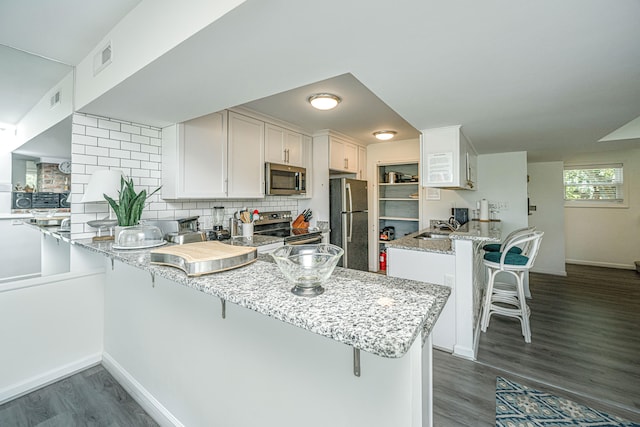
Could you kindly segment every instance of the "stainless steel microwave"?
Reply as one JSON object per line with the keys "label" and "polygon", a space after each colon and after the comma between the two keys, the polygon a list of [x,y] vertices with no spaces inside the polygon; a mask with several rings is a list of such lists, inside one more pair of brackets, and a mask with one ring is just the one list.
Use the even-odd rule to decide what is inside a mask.
{"label": "stainless steel microwave", "polygon": [[266,163],[266,191],[267,195],[297,195],[306,194],[306,169],[298,167],[272,163]]}

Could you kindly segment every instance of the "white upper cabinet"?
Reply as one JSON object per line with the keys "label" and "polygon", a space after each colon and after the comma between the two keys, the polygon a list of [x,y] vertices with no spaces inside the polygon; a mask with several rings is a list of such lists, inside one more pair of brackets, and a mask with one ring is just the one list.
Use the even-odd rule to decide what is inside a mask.
{"label": "white upper cabinet", "polygon": [[339,171],[349,173],[358,173],[358,145],[355,144],[331,135],[329,147],[330,153],[330,170]]}
{"label": "white upper cabinet", "polygon": [[201,199],[226,197],[227,163],[227,111],[222,111],[201,117],[182,123],[164,128],[162,132],[162,199]]}
{"label": "white upper cabinet", "polygon": [[264,196],[264,122],[225,110],[164,128],[162,134],[162,198],[171,200],[233,198],[260,198]]}
{"label": "white upper cabinet", "polygon": [[428,187],[473,190],[477,190],[477,153],[462,132],[460,125],[423,130],[421,138],[421,160],[422,170],[421,177],[422,185]]}
{"label": "white upper cabinet", "polygon": [[259,120],[229,111],[228,162],[228,197],[237,198],[264,198],[264,175],[265,171],[264,164],[264,141],[265,123]]}
{"label": "white upper cabinet", "polygon": [[265,126],[265,161],[275,163],[284,164],[301,167],[304,167],[303,151],[303,135],[278,126],[267,123]]}

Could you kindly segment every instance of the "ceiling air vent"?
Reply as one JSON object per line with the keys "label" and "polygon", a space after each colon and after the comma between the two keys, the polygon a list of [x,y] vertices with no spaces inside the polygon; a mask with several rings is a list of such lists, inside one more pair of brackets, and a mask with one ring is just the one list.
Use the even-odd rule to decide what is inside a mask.
{"label": "ceiling air vent", "polygon": [[61,94],[60,90],[58,90],[51,96],[50,101],[50,108],[52,108],[59,104],[61,99]]}
{"label": "ceiling air vent", "polygon": [[112,51],[111,42],[108,42],[102,49],[95,54],[94,59],[94,76],[99,73],[112,62]]}

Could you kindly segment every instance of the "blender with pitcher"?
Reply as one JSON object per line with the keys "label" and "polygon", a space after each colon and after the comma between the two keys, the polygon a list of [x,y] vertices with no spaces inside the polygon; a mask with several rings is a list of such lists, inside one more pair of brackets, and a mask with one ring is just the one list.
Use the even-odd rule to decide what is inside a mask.
{"label": "blender with pitcher", "polygon": [[212,222],[213,228],[209,236],[209,240],[224,240],[230,238],[230,234],[228,230],[223,229],[224,213],[224,207],[220,206],[217,206],[212,209]]}

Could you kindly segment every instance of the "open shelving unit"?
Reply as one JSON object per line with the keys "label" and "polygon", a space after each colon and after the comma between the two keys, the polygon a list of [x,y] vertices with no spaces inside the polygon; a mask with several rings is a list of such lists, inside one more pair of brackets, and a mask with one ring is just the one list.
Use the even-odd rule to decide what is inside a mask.
{"label": "open shelving unit", "polygon": [[[394,240],[419,230],[421,213],[421,190],[419,182],[419,161],[412,161],[388,163],[379,163],[377,167],[377,185],[376,198],[378,238],[386,227],[391,227],[395,230]],[[379,253],[388,241],[379,239],[377,249]],[[394,172],[396,176],[395,182],[389,182],[389,172]]]}

